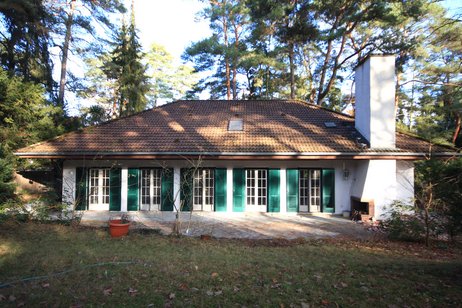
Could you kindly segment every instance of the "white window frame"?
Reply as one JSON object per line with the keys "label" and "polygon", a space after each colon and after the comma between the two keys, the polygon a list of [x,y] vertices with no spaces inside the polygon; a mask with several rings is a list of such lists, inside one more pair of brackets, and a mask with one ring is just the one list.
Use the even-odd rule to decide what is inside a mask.
{"label": "white window frame", "polygon": [[268,179],[268,174],[267,169],[245,169],[245,189],[246,211],[253,211],[266,212],[267,206]]}
{"label": "white window frame", "polygon": [[[147,211],[151,211],[155,210],[159,211],[161,208],[161,192],[162,194],[161,185],[161,181],[162,169],[156,168],[141,168],[140,171],[140,210]],[[146,199],[149,201],[146,203]]]}
{"label": "white window frame", "polygon": [[89,193],[88,201],[89,206],[89,210],[109,210],[110,196],[110,172],[108,168],[91,168],[88,173]]}
{"label": "white window frame", "polygon": [[322,184],[321,179],[322,169],[310,168],[312,169],[299,169],[300,174],[299,179],[299,208],[301,212],[321,212],[321,200]]}
{"label": "white window frame", "polygon": [[214,169],[208,168],[202,168],[194,171],[193,182],[193,211],[213,211],[214,201]]}

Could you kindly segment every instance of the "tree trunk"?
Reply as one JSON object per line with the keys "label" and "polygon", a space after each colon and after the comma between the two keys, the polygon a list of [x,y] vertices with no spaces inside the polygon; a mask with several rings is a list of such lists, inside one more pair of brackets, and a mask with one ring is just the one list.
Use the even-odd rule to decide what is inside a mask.
{"label": "tree trunk", "polygon": [[228,27],[227,23],[226,16],[223,16],[223,32],[224,36],[225,54],[225,72],[227,95],[227,100],[231,100],[231,93],[230,72],[229,56],[228,49]]}
{"label": "tree trunk", "polygon": [[458,141],[458,138],[461,132],[461,118],[460,114],[456,113],[455,114],[455,118],[456,122],[455,124],[455,128],[452,139],[452,143],[457,146],[456,142]]}
{"label": "tree trunk", "polygon": [[233,100],[237,100],[237,68],[238,56],[239,38],[238,27],[236,24],[234,27],[234,32],[235,40],[234,44],[233,63],[233,73],[232,84],[233,90],[232,88],[233,94]]}
{"label": "tree trunk", "polygon": [[290,72],[290,97],[291,99],[295,99],[295,78],[294,55],[294,45],[293,43],[289,43],[289,48],[288,55],[289,53]]}
{"label": "tree trunk", "polygon": [[64,97],[66,80],[67,70],[67,66],[68,54],[70,42],[72,35],[72,29],[73,19],[75,7],[75,0],[71,0],[70,5],[70,10],[67,17],[66,24],[66,31],[63,45],[62,50],[61,67],[61,71],[59,87],[58,100],[58,104],[64,111]]}

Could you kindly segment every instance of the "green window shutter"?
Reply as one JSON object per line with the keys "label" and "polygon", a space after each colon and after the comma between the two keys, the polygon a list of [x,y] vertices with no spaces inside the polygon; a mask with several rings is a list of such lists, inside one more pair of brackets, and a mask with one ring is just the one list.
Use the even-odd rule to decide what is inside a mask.
{"label": "green window shutter", "polygon": [[215,181],[214,185],[215,191],[214,201],[215,205],[215,211],[220,212],[226,212],[227,208],[227,170],[223,168],[218,168],[216,169],[215,170]]}
{"label": "green window shutter", "polygon": [[139,208],[139,169],[129,168],[128,170],[128,174],[127,185],[128,183],[127,192],[127,210],[130,211],[137,211]]}
{"label": "green window shutter", "polygon": [[165,169],[162,171],[161,180],[161,210],[164,211],[173,211],[174,196],[173,187],[173,169]]}
{"label": "green window shutter", "polygon": [[322,212],[329,213],[334,213],[335,209],[335,169],[322,169],[322,182],[321,180],[322,187]]}
{"label": "green window shutter", "polygon": [[180,205],[182,200],[183,201],[183,205],[181,209],[183,211],[191,211],[192,209],[193,179],[193,175],[194,169],[182,168],[180,171]]}
{"label": "green window shutter", "polygon": [[245,171],[244,169],[236,168],[237,169],[233,169],[233,211],[236,212],[242,212],[244,211],[245,193]]}
{"label": "green window shutter", "polygon": [[287,169],[286,172],[286,178],[287,186],[286,184],[287,194],[287,212],[298,212],[299,198],[299,173],[298,169]]}
{"label": "green window shutter", "polygon": [[121,209],[121,170],[122,169],[119,168],[115,169],[110,169],[109,175],[110,179],[110,195],[109,210],[112,211],[120,211]]}
{"label": "green window shutter", "polygon": [[76,187],[75,206],[75,210],[84,210],[88,209],[88,200],[87,173],[87,169],[82,167],[77,167],[76,170],[76,183],[75,181]]}
{"label": "green window shutter", "polygon": [[269,169],[268,172],[268,212],[280,212],[280,170],[278,169]]}

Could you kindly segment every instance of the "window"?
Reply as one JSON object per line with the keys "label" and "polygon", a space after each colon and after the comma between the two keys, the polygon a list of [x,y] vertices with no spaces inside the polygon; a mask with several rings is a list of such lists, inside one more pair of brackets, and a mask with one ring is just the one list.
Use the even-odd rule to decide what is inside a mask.
{"label": "window", "polygon": [[300,172],[299,188],[300,190],[299,196],[300,200],[300,205],[301,209],[309,210],[311,212],[319,212],[321,204],[321,169],[301,169]]}
{"label": "window", "polygon": [[141,183],[141,187],[140,191],[141,197],[141,210],[159,210],[161,202],[161,169],[141,169],[141,175],[140,179]]}
{"label": "window", "polygon": [[229,121],[228,130],[229,131],[243,131],[243,120],[241,119],[233,119]]}
{"label": "window", "polygon": [[247,169],[246,172],[246,200],[247,206],[266,206],[267,202],[267,169]]}
{"label": "window", "polygon": [[213,209],[214,199],[214,174],[213,169],[200,169],[195,171],[193,182],[193,210],[199,210],[210,211]]}
{"label": "window", "polygon": [[110,186],[109,177],[109,169],[89,169],[89,202],[90,206],[93,205],[109,205],[109,190]]}

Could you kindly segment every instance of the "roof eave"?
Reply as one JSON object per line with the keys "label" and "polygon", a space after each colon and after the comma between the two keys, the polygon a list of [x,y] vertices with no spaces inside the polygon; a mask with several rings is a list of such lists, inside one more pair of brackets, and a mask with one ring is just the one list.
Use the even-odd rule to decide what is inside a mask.
{"label": "roof eave", "polygon": [[390,159],[417,160],[432,157],[462,157],[462,153],[452,152],[437,152],[433,153],[415,152],[387,152],[376,151],[372,152],[70,152],[44,152],[40,153],[34,152],[13,153],[17,156],[24,158],[68,159],[83,159],[87,158],[98,159],[176,159],[190,157],[206,157],[209,159],[301,159]]}

